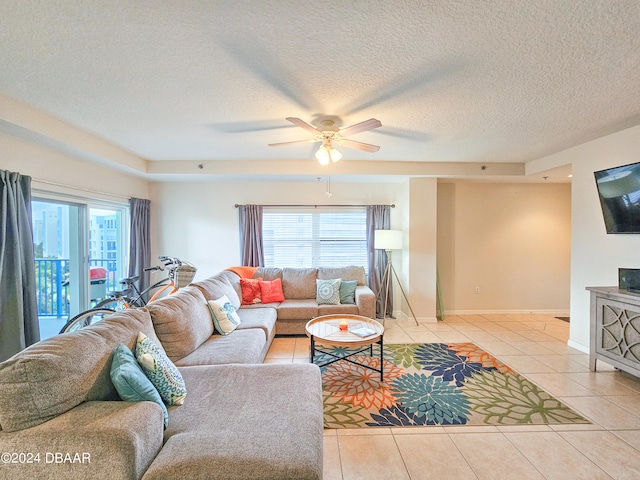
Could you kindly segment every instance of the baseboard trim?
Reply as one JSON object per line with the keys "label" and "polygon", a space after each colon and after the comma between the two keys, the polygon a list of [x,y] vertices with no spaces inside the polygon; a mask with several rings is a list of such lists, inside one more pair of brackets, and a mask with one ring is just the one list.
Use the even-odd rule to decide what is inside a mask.
{"label": "baseboard trim", "polygon": [[[396,311],[398,312],[394,312],[394,316],[402,321],[413,322],[414,320],[413,316],[407,314],[401,311]],[[435,317],[416,317],[417,323],[437,323],[438,319],[434,316]]]}
{"label": "baseboard trim", "polygon": [[445,315],[466,315],[499,314],[540,314],[558,316],[569,316],[569,310],[556,310],[534,309],[527,309],[525,310],[445,310]]}
{"label": "baseboard trim", "polygon": [[575,349],[588,354],[589,352],[589,348],[581,344],[576,342],[569,339],[567,343],[568,346]]}

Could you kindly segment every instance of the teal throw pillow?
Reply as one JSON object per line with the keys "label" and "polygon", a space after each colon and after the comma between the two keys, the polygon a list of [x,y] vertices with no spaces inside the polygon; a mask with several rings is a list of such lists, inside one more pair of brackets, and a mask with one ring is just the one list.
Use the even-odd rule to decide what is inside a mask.
{"label": "teal throw pillow", "polygon": [[227,296],[223,295],[222,297],[216,300],[211,300],[207,302],[210,310],[215,329],[219,333],[223,335],[227,335],[234,331],[241,322],[240,318],[235,308],[231,303]]}
{"label": "teal throw pillow", "polygon": [[335,305],[340,304],[340,296],[339,292],[341,281],[341,279],[327,279],[329,280],[316,279],[316,302],[319,304],[328,304]]}
{"label": "teal throw pillow", "polygon": [[347,281],[343,280],[340,285],[339,289],[340,301],[341,304],[355,304],[355,293],[358,282],[355,280],[351,280]]}
{"label": "teal throw pillow", "polygon": [[168,405],[182,405],[187,393],[185,384],[181,373],[166,355],[164,351],[145,335],[141,331],[137,339],[135,355],[142,369],[151,382],[156,388],[164,401]]}
{"label": "teal throw pillow", "polygon": [[134,356],[132,351],[125,345],[121,343],[114,351],[110,372],[111,379],[121,399],[129,402],[150,401],[156,403],[162,408],[164,419],[164,428],[166,429],[168,425],[168,411],[160,395],[155,387],[147,377],[141,368]]}

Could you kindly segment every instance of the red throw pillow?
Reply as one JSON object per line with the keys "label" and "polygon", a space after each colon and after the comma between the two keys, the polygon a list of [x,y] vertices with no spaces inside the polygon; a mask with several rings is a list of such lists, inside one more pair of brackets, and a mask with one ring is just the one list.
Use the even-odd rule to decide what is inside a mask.
{"label": "red throw pillow", "polygon": [[249,305],[263,302],[262,301],[261,296],[261,290],[259,282],[262,281],[262,278],[251,279],[241,278],[240,282],[242,293],[242,305]]}
{"label": "red throw pillow", "polygon": [[262,303],[280,302],[285,300],[282,287],[282,282],[279,278],[272,281],[261,281],[259,282],[261,293]]}

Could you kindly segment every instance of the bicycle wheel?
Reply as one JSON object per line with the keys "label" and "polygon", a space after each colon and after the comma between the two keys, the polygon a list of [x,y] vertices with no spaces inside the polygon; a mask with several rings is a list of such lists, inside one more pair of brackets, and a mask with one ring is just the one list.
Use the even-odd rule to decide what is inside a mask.
{"label": "bicycle wheel", "polygon": [[104,308],[93,308],[95,309],[88,310],[77,315],[68,321],[61,330],[59,334],[75,331],[93,324],[114,313],[115,313],[115,310]]}

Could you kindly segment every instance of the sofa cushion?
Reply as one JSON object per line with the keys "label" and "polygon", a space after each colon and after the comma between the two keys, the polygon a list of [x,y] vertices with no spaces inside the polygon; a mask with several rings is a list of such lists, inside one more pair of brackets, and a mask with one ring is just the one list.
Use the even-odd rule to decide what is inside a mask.
{"label": "sofa cushion", "polygon": [[261,298],[263,303],[267,303],[282,302],[285,298],[283,291],[282,282],[279,278],[271,281],[259,281],[259,284],[261,292]]}
{"label": "sofa cushion", "polygon": [[318,305],[318,315],[341,314],[350,314],[357,315],[360,313],[358,307],[354,304],[340,304],[336,305]]}
{"label": "sofa cushion", "polygon": [[341,279],[326,279],[328,280],[316,279],[316,302],[319,304],[326,304],[335,305],[340,303],[340,289]]}
{"label": "sofa cushion", "polygon": [[168,357],[174,361],[191,353],[213,333],[213,323],[203,294],[198,288],[191,286],[180,290],[175,294],[152,302],[148,306],[156,333]]}
{"label": "sofa cushion", "polygon": [[121,399],[125,401],[135,402],[144,401],[150,401],[159,405],[163,412],[165,429],[168,424],[168,413],[165,405],[158,391],[145,374],[132,352],[127,346],[121,343],[115,350],[110,371],[111,379]]}
{"label": "sofa cushion", "polygon": [[183,403],[187,393],[184,381],[178,369],[157,345],[144,334],[140,333],[136,342],[135,355],[141,367],[149,379],[156,388],[164,401],[169,405],[180,405]]}
{"label": "sofa cushion", "polygon": [[262,359],[261,355],[266,343],[264,332],[260,329],[256,328],[242,330],[237,328],[231,335],[224,336],[220,335],[214,335],[190,355],[176,362],[177,367],[181,367],[193,365],[215,365],[235,363],[244,364],[253,364],[260,363]]}
{"label": "sofa cushion", "polygon": [[9,432],[23,429],[43,423],[67,411],[84,402],[95,400],[115,400],[119,398],[110,376],[113,351],[120,342],[133,349],[140,330],[157,341],[148,310],[142,308],[113,314],[100,322],[77,331],[56,336],[34,344],[6,361],[0,364],[0,424],[3,430]]}
{"label": "sofa cushion", "polygon": [[237,329],[259,328],[264,331],[266,339],[272,339],[275,333],[275,325],[277,318],[277,312],[275,308],[266,307],[258,308],[248,308],[244,307],[238,310],[238,314],[241,320],[241,323]]}
{"label": "sofa cushion", "polygon": [[216,300],[209,300],[207,303],[212,317],[216,332],[223,335],[227,335],[234,331],[241,322],[240,318],[232,304],[230,302],[226,295]]}
{"label": "sofa cushion", "polygon": [[[163,419],[160,407],[153,402],[88,401],[40,425],[14,432],[0,432],[0,451],[27,452],[42,452],[40,461],[29,464],[7,463],[0,466],[0,476],[3,480],[44,479],[86,480],[103,479],[140,479],[160,450],[163,442]],[[71,454],[72,458],[78,453],[84,456],[85,462],[73,462],[55,463],[50,457],[48,462],[44,452],[62,452]]]}
{"label": "sofa cushion", "polygon": [[[220,298],[225,294],[237,310],[241,306],[240,293],[239,277],[235,273],[228,271],[223,271],[214,276],[202,281],[190,284],[192,286],[197,288],[203,293],[205,300],[212,300]],[[238,289],[235,288],[230,279],[234,277],[238,284]]]}
{"label": "sofa cushion", "polygon": [[311,299],[305,299],[295,300],[285,299],[278,307],[277,312],[278,320],[308,320],[318,315],[318,305],[315,300],[315,298]]}
{"label": "sofa cushion", "polygon": [[337,267],[319,267],[318,270],[317,278],[322,279],[340,278],[343,280],[356,280],[359,285],[366,285],[366,276],[364,266],[355,266]]}
{"label": "sofa cushion", "polygon": [[274,280],[278,278],[282,280],[282,269],[275,267],[259,267],[254,274],[253,277],[254,278],[262,277],[265,280]]}
{"label": "sofa cushion", "polygon": [[170,410],[170,427],[165,433],[165,444],[145,475],[144,480],[156,480],[172,478],[251,479],[275,480],[290,479],[318,480],[322,478],[323,456],[323,420],[320,372],[317,366],[306,364],[268,365],[241,365],[195,366],[181,369],[188,387],[195,394],[188,398],[183,407]]}
{"label": "sofa cushion", "polygon": [[315,299],[316,295],[316,290],[317,268],[283,268],[282,273],[282,280],[284,295],[286,299]]}

